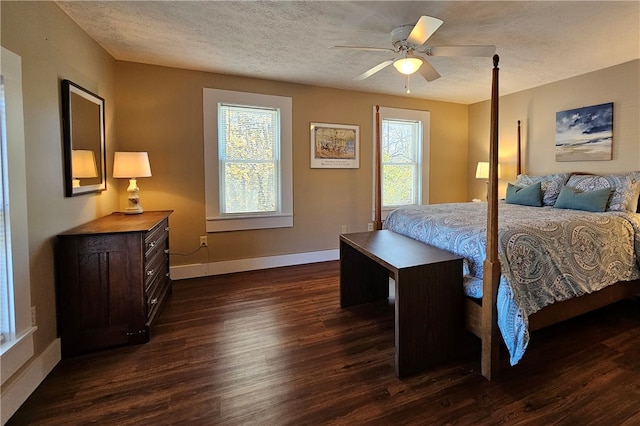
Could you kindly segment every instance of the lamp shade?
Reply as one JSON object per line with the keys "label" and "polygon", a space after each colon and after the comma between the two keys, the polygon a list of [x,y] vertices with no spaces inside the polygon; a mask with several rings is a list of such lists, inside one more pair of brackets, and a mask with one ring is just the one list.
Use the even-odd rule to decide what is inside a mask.
{"label": "lamp shade", "polygon": [[409,75],[415,73],[422,66],[423,62],[420,58],[409,56],[398,59],[393,62],[394,67],[402,74]]}
{"label": "lamp shade", "polygon": [[[488,179],[489,177],[489,163],[487,162],[478,162],[476,170],[476,178],[479,179]],[[498,164],[498,178],[500,178],[501,174],[500,164]]]}
{"label": "lamp shade", "polygon": [[476,178],[479,179],[488,179],[489,175],[489,163],[487,162],[478,162],[476,172]]}
{"label": "lamp shade", "polygon": [[71,161],[72,165],[72,175],[74,179],[93,178],[98,177],[98,173],[94,151],[92,150],[72,150],[71,153],[72,157]]}
{"label": "lamp shade", "polygon": [[148,177],[152,176],[147,152],[115,152],[114,160],[113,175],[114,178],[133,178]]}

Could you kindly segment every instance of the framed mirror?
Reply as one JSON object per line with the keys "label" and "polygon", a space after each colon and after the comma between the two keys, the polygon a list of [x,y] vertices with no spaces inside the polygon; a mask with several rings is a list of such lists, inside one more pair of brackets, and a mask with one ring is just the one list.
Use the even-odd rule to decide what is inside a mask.
{"label": "framed mirror", "polygon": [[62,80],[62,111],[65,179],[65,196],[69,197],[94,192],[106,190],[106,179],[105,130],[104,111],[105,103],[104,99],[68,80]]}

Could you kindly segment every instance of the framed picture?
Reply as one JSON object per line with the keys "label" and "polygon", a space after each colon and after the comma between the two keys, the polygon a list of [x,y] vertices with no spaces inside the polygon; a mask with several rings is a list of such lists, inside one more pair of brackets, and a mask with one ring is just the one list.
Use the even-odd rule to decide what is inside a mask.
{"label": "framed picture", "polygon": [[598,105],[563,111],[556,113],[556,140],[555,147],[557,162],[612,160],[613,120],[613,102]]}
{"label": "framed picture", "polygon": [[359,126],[321,123],[310,123],[310,136],[311,168],[359,168]]}

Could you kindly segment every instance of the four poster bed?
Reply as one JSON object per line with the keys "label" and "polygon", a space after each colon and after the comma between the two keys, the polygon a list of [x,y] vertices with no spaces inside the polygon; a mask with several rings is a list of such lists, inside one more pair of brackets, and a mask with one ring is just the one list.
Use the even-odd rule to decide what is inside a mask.
{"label": "four poster bed", "polygon": [[[482,343],[481,372],[488,380],[497,375],[501,340],[506,344],[512,366],[521,359],[528,344],[529,332],[550,325],[640,293],[640,214],[636,214],[640,185],[640,171],[607,176],[560,174],[536,177],[521,174],[520,157],[520,125],[518,121],[518,160],[516,185],[509,184],[506,200],[498,201],[498,56],[495,54],[492,83],[490,140],[490,169],[487,203],[459,203],[408,207],[398,209],[389,214],[384,223],[385,229],[451,252],[464,258],[465,323],[468,330],[480,338]],[[377,157],[375,176],[376,184],[374,229],[381,229],[380,162]],[[377,153],[380,152],[380,121],[377,113]]]}

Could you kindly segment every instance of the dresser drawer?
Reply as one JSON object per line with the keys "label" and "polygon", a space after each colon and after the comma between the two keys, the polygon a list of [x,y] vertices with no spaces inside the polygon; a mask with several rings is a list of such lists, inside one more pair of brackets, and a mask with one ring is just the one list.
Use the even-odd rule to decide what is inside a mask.
{"label": "dresser drawer", "polygon": [[170,280],[167,274],[158,274],[151,283],[146,293],[147,311],[147,324],[150,325],[153,321],[161,304],[168,293],[170,288]]}
{"label": "dresser drawer", "polygon": [[168,242],[165,238],[159,245],[156,245],[145,262],[145,269],[144,273],[145,281],[145,292],[158,275],[164,275],[169,272],[168,267],[169,263],[167,251],[168,251]]}
{"label": "dresser drawer", "polygon": [[158,246],[167,240],[169,228],[168,223],[168,218],[162,221],[148,232],[145,237],[145,258],[149,258]]}

